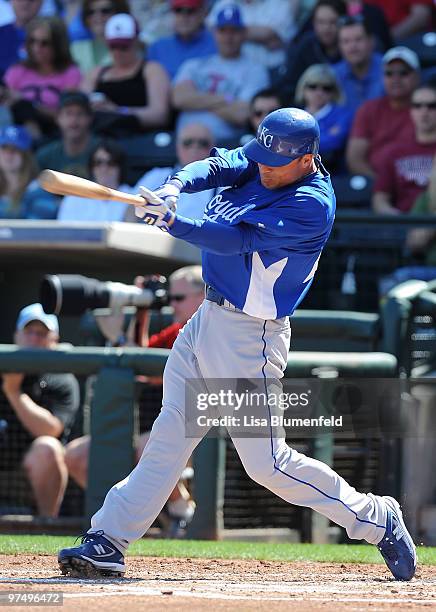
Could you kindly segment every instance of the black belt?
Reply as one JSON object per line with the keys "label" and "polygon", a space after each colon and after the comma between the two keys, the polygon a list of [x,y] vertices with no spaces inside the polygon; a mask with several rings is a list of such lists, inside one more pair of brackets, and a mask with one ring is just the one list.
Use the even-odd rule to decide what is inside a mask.
{"label": "black belt", "polygon": [[230,302],[222,295],[211,286],[206,286],[206,299],[215,303],[221,306],[237,311],[241,312],[241,310],[235,306]]}

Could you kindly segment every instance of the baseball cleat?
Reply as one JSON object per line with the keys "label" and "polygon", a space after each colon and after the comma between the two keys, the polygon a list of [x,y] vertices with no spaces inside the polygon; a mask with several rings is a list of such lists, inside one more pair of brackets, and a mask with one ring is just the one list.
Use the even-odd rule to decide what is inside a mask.
{"label": "baseball cleat", "polygon": [[415,573],[416,567],[416,550],[411,536],[408,531],[403,518],[399,503],[393,497],[384,496],[387,508],[387,515],[386,530],[382,539],[377,545],[389,569],[396,580],[408,581],[412,579]]}
{"label": "baseball cleat", "polygon": [[76,547],[62,549],[58,555],[58,561],[62,574],[77,577],[96,578],[104,576],[122,577],[125,571],[124,557],[120,551],[108,540],[103,535],[104,531],[98,531],[94,533],[88,533],[82,536],[80,545]]}

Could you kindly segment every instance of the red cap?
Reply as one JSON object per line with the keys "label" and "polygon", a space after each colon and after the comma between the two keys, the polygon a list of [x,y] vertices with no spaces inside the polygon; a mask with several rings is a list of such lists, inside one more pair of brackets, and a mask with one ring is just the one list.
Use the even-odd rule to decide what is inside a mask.
{"label": "red cap", "polygon": [[204,2],[203,0],[171,0],[171,4],[172,8],[186,8],[197,9],[203,6]]}

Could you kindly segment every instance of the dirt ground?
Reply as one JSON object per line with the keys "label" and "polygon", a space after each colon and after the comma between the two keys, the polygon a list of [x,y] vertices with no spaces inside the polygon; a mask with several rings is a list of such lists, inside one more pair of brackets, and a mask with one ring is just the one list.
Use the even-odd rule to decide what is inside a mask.
{"label": "dirt ground", "polygon": [[[409,583],[394,582],[385,566],[372,565],[278,562],[243,560],[216,560],[128,557],[128,569],[124,579],[79,580],[60,576],[55,557],[50,556],[0,555],[0,603],[3,590],[64,592],[63,611],[100,610],[113,612],[127,609],[131,612],[142,610],[167,610],[194,612],[212,607],[217,611],[238,609],[271,612],[272,604],[275,612],[284,610],[313,611],[366,610],[371,611],[436,609],[436,566],[425,566],[418,568],[416,577]],[[13,606],[18,610],[25,609],[21,606]]]}

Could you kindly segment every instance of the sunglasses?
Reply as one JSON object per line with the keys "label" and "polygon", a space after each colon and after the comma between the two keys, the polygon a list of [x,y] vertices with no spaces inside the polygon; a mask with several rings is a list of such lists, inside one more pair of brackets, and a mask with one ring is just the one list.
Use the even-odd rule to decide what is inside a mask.
{"label": "sunglasses", "polygon": [[426,108],[430,110],[435,110],[436,108],[436,101],[432,102],[412,102],[411,106],[413,107],[411,108],[417,109]]}
{"label": "sunglasses", "polygon": [[90,8],[86,13],[86,17],[91,17],[98,14],[105,16],[108,16],[114,14],[114,10],[113,7],[109,6],[104,6],[106,7],[94,8]]}
{"label": "sunglasses", "polygon": [[169,303],[174,302],[181,302],[185,300],[188,296],[185,294],[168,294],[168,301]]}
{"label": "sunglasses", "polygon": [[203,148],[208,148],[212,147],[210,141],[205,138],[186,138],[181,141],[182,146],[189,148],[196,145],[197,146]]}
{"label": "sunglasses", "polygon": [[185,15],[191,15],[195,14],[198,10],[198,9],[186,7],[176,7],[171,10],[176,14]]}
{"label": "sunglasses", "polygon": [[98,167],[105,166],[114,167],[118,165],[116,161],[112,159],[95,158],[92,162],[92,167]]}
{"label": "sunglasses", "polygon": [[112,50],[126,51],[131,49],[132,45],[132,42],[123,43],[114,42],[112,42],[108,44],[109,49]]}
{"label": "sunglasses", "polygon": [[29,45],[32,46],[37,45],[41,47],[46,48],[52,46],[51,40],[47,39],[42,39],[33,37],[29,37]]}
{"label": "sunglasses", "polygon": [[333,92],[335,88],[333,85],[316,83],[307,83],[305,87],[311,90],[321,90],[327,93],[331,93]]}
{"label": "sunglasses", "polygon": [[403,77],[409,76],[411,72],[410,70],[395,70],[397,71],[391,70],[387,70],[385,71],[384,72],[384,76],[388,77],[392,77],[396,76]]}

